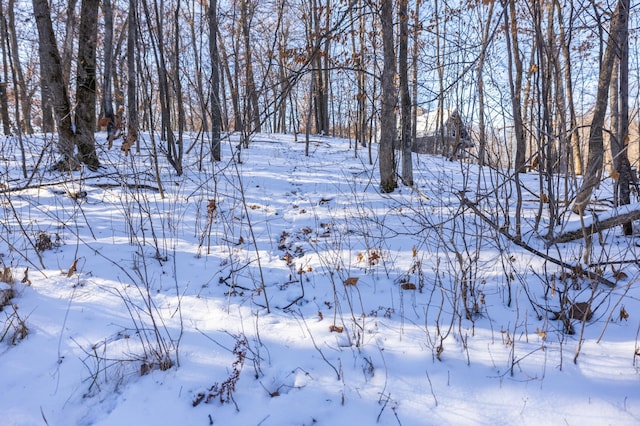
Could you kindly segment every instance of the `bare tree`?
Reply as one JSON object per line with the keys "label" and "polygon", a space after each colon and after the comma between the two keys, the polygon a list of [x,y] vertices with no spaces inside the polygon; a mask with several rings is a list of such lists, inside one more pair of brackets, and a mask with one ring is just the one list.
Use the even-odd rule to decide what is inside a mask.
{"label": "bare tree", "polygon": [[129,0],[128,32],[127,39],[127,108],[128,112],[127,121],[127,136],[125,141],[126,145],[124,147],[125,151],[136,143],[138,143],[138,114],[137,91],[136,64],[137,2],[136,0]]}
{"label": "bare tree", "polygon": [[[244,46],[245,62],[245,82],[247,101],[247,107],[246,109],[247,119],[244,124],[252,126],[246,130],[252,132],[261,132],[261,125],[259,109],[258,94],[255,83],[254,77],[252,53],[253,49],[251,43],[250,30],[255,4],[250,4],[250,0],[240,0],[241,26]],[[248,141],[245,140],[245,146]]]}
{"label": "bare tree", "polygon": [[76,35],[78,27],[78,18],[76,10],[77,4],[77,0],[67,0],[67,6],[65,16],[65,30],[64,39],[62,43],[62,50],[61,54],[63,75],[64,82],[68,86],[70,82],[71,72],[71,67],[73,62],[73,58]]}
{"label": "bare tree", "polygon": [[488,9],[486,16],[481,15],[481,8],[477,8],[480,21],[484,27],[482,34],[482,41],[481,52],[478,58],[478,63],[476,71],[477,75],[478,105],[478,118],[479,140],[479,148],[478,161],[480,166],[485,166],[486,157],[486,149],[487,141],[485,119],[485,101],[484,78],[484,67],[486,56],[486,51],[488,46],[492,24],[494,6],[494,2],[489,2]]}
{"label": "bare tree", "polygon": [[[329,46],[331,37],[323,36],[329,28],[330,7],[319,5],[317,0],[311,0],[310,3],[312,26],[313,33],[309,34],[310,39],[309,44],[318,46],[322,50],[313,56],[313,77],[314,81],[313,90],[313,101],[315,113],[315,129],[318,134],[329,134],[329,67],[328,63],[329,57]],[[322,44],[317,44],[317,40],[323,40]]]}
{"label": "bare tree", "polygon": [[107,126],[108,149],[111,149],[115,135],[115,116],[113,108],[112,89],[113,47],[113,12],[111,0],[103,0],[102,5],[104,16],[104,65],[103,74],[102,109]]}
{"label": "bare tree", "polygon": [[619,0],[611,24],[611,29],[601,63],[596,98],[589,135],[587,165],[583,181],[577,194],[573,210],[580,214],[584,214],[594,189],[600,182],[602,173],[604,150],[603,145],[603,131],[610,81],[617,49],[616,47],[621,25],[626,25],[626,15],[628,11],[623,4],[624,0]]}
{"label": "bare tree", "polygon": [[[570,138],[571,159],[573,164],[573,170],[576,175],[582,175],[583,171],[583,166],[582,153],[580,147],[580,134],[577,130],[577,116],[573,93],[573,78],[572,71],[571,50],[572,36],[573,30],[570,26],[568,34],[565,28],[563,17],[564,8],[560,5],[559,0],[554,0],[554,5],[557,11],[558,17],[558,26],[562,56],[564,60],[564,74],[566,98],[566,102],[569,110],[570,118],[571,140]],[[573,2],[569,2],[568,8],[569,10],[569,22],[571,22],[574,14],[574,7]]]}
{"label": "bare tree", "polygon": [[209,26],[209,50],[211,66],[211,113],[212,125],[211,134],[212,138],[211,143],[211,153],[213,161],[221,161],[221,130],[222,120],[220,104],[220,90],[219,67],[219,61],[217,37],[218,31],[217,6],[217,0],[210,0],[208,12]]}
{"label": "bare tree", "polygon": [[8,34],[7,27],[5,23],[4,13],[1,3],[0,6],[0,25],[2,30],[0,34],[0,44],[2,52],[3,75],[2,76],[3,80],[0,84],[0,115],[2,119],[4,133],[7,137],[12,134],[11,127],[11,120],[9,114],[9,105],[7,89],[9,85],[9,62],[7,48],[8,50]]}
{"label": "bare tree", "polygon": [[395,158],[396,128],[397,124],[395,111],[396,103],[396,88],[394,83],[396,71],[393,20],[393,0],[382,0],[380,14],[382,33],[384,64],[382,74],[381,127],[379,153],[379,165],[381,182],[380,186],[383,193],[392,193],[397,187]]}
{"label": "bare tree", "polygon": [[516,238],[521,238],[521,220],[522,198],[522,190],[520,182],[520,174],[524,171],[526,150],[523,124],[522,105],[521,97],[523,69],[518,40],[518,34],[516,22],[516,7],[515,0],[509,0],[508,5],[509,11],[504,13],[505,27],[507,30],[506,42],[507,41],[508,54],[509,84],[512,102],[513,123],[516,143],[515,170],[515,185],[517,194],[515,216]]}
{"label": "bare tree", "polygon": [[[614,144],[617,149],[617,153],[613,156],[615,168],[618,174],[618,180],[617,184],[619,204],[624,205],[630,204],[630,186],[632,179],[632,172],[628,156],[629,126],[629,52],[628,27],[630,4],[630,0],[620,0],[619,7],[621,11],[620,16],[620,22],[618,28],[619,64],[619,89],[612,95],[619,98],[619,120],[617,128],[612,129],[616,135],[615,139],[616,143],[611,145],[613,150]],[[633,229],[631,221],[623,224],[623,231],[625,235],[632,235]]]}
{"label": "bare tree", "polygon": [[100,164],[97,155],[95,147],[96,115],[96,62],[97,28],[98,9],[100,0],[81,0],[81,13],[79,31],[76,98],[75,119],[75,137],[80,161],[87,165],[90,170],[97,170]]}
{"label": "bare tree", "polygon": [[6,24],[7,28],[9,49],[10,49],[12,62],[11,67],[12,71],[15,75],[15,81],[17,86],[19,97],[19,103],[21,107],[21,124],[21,130],[28,134],[33,133],[31,119],[32,99],[27,86],[27,82],[25,78],[21,63],[14,9],[15,5],[15,0],[10,0],[7,7],[7,20]]}
{"label": "bare tree", "polygon": [[57,146],[62,158],[54,167],[54,169],[67,170],[75,169],[78,164],[74,154],[74,133],[72,128],[71,111],[71,106],[63,73],[63,69],[51,20],[50,8],[47,0],[32,0],[34,13],[39,37],[39,55],[42,67],[48,71],[44,75],[51,99],[53,108],[57,122],[58,138]]}
{"label": "bare tree", "polygon": [[408,12],[407,0],[399,0],[399,25],[400,29],[399,36],[399,81],[400,89],[401,135],[400,146],[402,150],[402,180],[405,185],[413,186],[412,147],[412,141],[411,100],[409,89],[408,62],[408,23],[409,19]]}

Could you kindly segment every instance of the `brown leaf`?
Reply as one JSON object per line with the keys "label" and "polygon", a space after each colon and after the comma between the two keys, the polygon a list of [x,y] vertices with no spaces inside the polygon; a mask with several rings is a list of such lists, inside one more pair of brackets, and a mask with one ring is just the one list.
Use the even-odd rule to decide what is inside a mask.
{"label": "brown leaf", "polygon": [[417,288],[415,284],[408,282],[404,282],[406,283],[401,284],[401,288],[405,290],[416,290]]}
{"label": "brown leaf", "polygon": [[21,283],[30,285],[32,284],[28,276],[29,267],[27,267],[24,272],[24,276],[21,282]]}
{"label": "brown leaf", "polygon": [[359,279],[359,277],[349,277],[344,281],[344,285],[347,286],[355,286],[357,283]]}
{"label": "brown leaf", "polygon": [[540,199],[543,204],[545,204],[549,203],[549,198],[545,193],[541,193]]}
{"label": "brown leaf", "polygon": [[330,332],[342,333],[343,331],[343,327],[341,326],[332,325],[328,327]]}
{"label": "brown leaf", "polygon": [[613,275],[616,280],[624,280],[628,278],[628,275],[624,272],[620,270],[618,271],[614,271],[614,273]]}
{"label": "brown leaf", "polygon": [[620,310],[619,316],[621,321],[624,319],[625,320],[629,318],[629,315],[624,306],[622,306]]}
{"label": "brown leaf", "polygon": [[67,278],[69,278],[73,276],[73,274],[77,272],[77,267],[78,259],[75,259],[72,265],[69,269],[67,273]]}

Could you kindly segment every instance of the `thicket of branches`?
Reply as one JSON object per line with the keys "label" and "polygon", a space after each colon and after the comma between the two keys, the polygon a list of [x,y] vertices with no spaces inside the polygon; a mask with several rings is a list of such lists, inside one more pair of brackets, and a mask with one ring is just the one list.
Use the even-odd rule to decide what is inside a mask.
{"label": "thicket of branches", "polygon": [[[565,332],[574,334],[572,319],[584,323],[616,284],[604,276],[603,267],[636,260],[610,260],[606,251],[591,253],[591,232],[622,224],[627,234],[632,232],[631,222],[640,218],[637,210],[596,223],[585,215],[592,207],[593,191],[608,175],[613,186],[611,207],[631,203],[638,160],[638,104],[640,67],[637,38],[638,9],[627,0],[602,2],[549,0],[530,2],[478,0],[441,1],[368,0],[196,0],[33,0],[29,2],[0,1],[1,76],[0,108],[5,147],[21,147],[25,186],[1,189],[3,194],[39,185],[31,181],[49,170],[99,169],[101,160],[95,134],[100,127],[107,132],[107,149],[116,142],[126,154],[137,155],[140,132],[150,134],[151,162],[143,176],[156,176],[155,187],[138,179],[140,169],[122,167],[122,209],[133,246],[155,245],[154,260],[168,262],[166,241],[159,237],[171,221],[154,216],[145,188],[164,198],[157,157],[164,154],[176,175],[196,166],[204,180],[199,208],[207,217],[202,226],[199,250],[209,253],[218,206],[220,168],[233,176],[234,202],[221,222],[230,254],[242,235],[232,227],[246,227],[256,249],[255,294],[264,297],[264,310],[271,311],[237,161],[220,162],[222,138],[233,133],[233,153],[250,147],[253,134],[265,132],[305,135],[308,151],[311,133],[349,138],[356,155],[364,155],[373,166],[371,145],[379,142],[380,192],[393,192],[401,185],[413,186],[412,142],[416,139],[418,114],[455,109],[467,123],[476,148],[464,161],[482,166],[474,169],[460,163],[464,184],[453,210],[447,203],[437,215],[432,204],[408,203],[400,207],[424,244],[431,243],[448,260],[435,266],[437,280],[431,290],[453,295],[451,316],[444,318],[445,297],[424,315],[437,327],[428,342],[439,359],[454,326],[477,319],[484,308],[482,257],[487,244],[494,248],[503,273],[505,306],[513,306],[512,282],[525,283],[526,270],[507,250],[513,243],[568,275],[540,274],[544,295],[521,286],[540,320],[545,312],[556,314]],[[138,331],[147,320],[153,332],[141,333],[142,374],[154,368],[165,369],[177,365],[183,323],[173,335],[154,300],[145,255],[136,253],[134,272],[128,275],[137,294],[119,293]],[[354,190],[354,213],[367,246],[370,267],[377,265],[384,242],[385,222],[364,206]],[[201,394],[194,405],[209,399],[230,400],[243,363],[251,351],[245,338],[237,337],[232,376]],[[325,247],[311,245],[329,276],[343,268],[344,235],[334,232]],[[403,289],[423,291],[425,280],[417,247],[408,273],[397,281]],[[23,135],[37,132],[50,133],[37,164],[27,164],[24,145],[32,142]],[[581,230],[561,234],[559,224],[574,211],[583,219]],[[237,273],[253,263],[252,253],[241,267],[231,263],[229,276],[219,281],[235,290]],[[346,292],[357,346],[362,343],[363,329]],[[586,243],[570,256],[557,247],[573,238],[584,238]],[[538,204],[537,214],[523,225],[523,204],[528,198]],[[584,278],[608,288],[590,292],[571,285]],[[15,310],[10,318],[18,337],[26,332],[25,323]],[[440,194],[451,191],[452,177],[436,175]],[[537,172],[539,188],[524,187],[522,174]],[[94,380],[106,359],[94,350],[86,356],[95,362]],[[288,262],[304,297],[303,270]],[[546,237],[547,252],[538,251],[529,241]],[[547,294],[561,293],[560,307],[551,306]],[[235,226],[235,211],[243,211],[247,221]],[[342,276],[345,288],[355,285],[354,277]],[[184,163],[183,158],[196,152],[200,161]],[[443,150],[444,134],[432,141]],[[286,231],[279,242],[288,251]],[[82,191],[68,195],[76,200]]]}
{"label": "thicket of branches", "polygon": [[[220,134],[240,132],[245,148],[255,132],[311,133],[353,138],[355,149],[380,141],[381,189],[393,192],[399,172],[406,184],[412,183],[410,144],[416,133],[416,115],[428,111],[458,110],[470,126],[477,150],[468,161],[512,170],[519,207],[522,201],[519,174],[534,169],[541,174],[540,196],[552,222],[558,223],[562,204],[573,203],[574,210],[583,214],[591,199],[591,192],[605,173],[615,178],[615,204],[629,204],[639,155],[637,130],[640,65],[629,52],[637,52],[637,9],[627,0],[601,2],[552,0],[537,2],[462,0],[450,2],[339,0],[208,1],[178,0],[85,0],[16,2],[7,0],[0,11],[2,58],[0,105],[4,134],[20,137],[25,133],[57,131],[61,165],[74,169],[81,162],[94,169],[100,166],[94,147],[96,122],[109,132],[109,145],[122,134],[122,149],[133,149],[140,131],[161,135],[166,155],[178,175],[182,173],[184,150],[200,149],[203,159],[219,160]],[[199,134],[197,143],[184,147],[184,131]],[[521,232],[516,210],[515,236]]]}

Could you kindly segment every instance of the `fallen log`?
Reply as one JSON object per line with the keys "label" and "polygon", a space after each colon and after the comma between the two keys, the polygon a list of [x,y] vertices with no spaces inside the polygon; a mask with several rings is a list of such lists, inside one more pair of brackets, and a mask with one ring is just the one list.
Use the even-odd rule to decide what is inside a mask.
{"label": "fallen log", "polygon": [[580,264],[573,265],[555,258],[534,248],[519,238],[509,233],[507,229],[494,222],[481,211],[476,204],[465,197],[463,193],[459,193],[463,205],[470,209],[481,219],[499,233],[515,244],[535,255],[545,260],[572,271],[583,273],[588,278],[612,288],[616,288],[616,284],[599,274],[582,268]]}
{"label": "fallen log", "polygon": [[590,217],[584,217],[582,221],[578,220],[574,220],[565,227],[562,233],[552,238],[549,243],[564,243],[576,240],[610,228],[640,219],[640,204],[632,204],[630,205],[622,206],[600,214],[593,213]]}

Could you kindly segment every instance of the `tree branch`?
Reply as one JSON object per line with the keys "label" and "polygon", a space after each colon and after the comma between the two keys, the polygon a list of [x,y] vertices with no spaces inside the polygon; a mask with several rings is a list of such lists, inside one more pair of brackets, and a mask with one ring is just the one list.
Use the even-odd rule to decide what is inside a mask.
{"label": "tree branch", "polygon": [[579,271],[587,277],[611,288],[617,287],[615,283],[596,273],[586,270],[584,270],[580,264],[574,265],[570,264],[554,258],[538,250],[519,239],[509,233],[507,228],[499,226],[489,218],[478,208],[476,204],[467,199],[463,194],[459,194],[463,205],[470,209],[480,218],[499,233],[518,246],[543,259],[567,269],[574,271]]}

